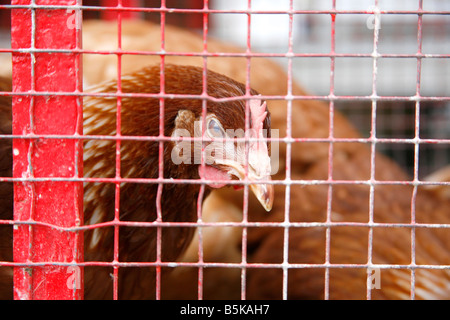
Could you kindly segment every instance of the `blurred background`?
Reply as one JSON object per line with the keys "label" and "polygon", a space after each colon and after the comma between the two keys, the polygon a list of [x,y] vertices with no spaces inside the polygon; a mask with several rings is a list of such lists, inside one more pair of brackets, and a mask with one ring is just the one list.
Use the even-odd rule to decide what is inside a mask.
{"label": "blurred background", "polygon": [[[375,27],[374,15],[361,13],[375,9],[375,0],[336,0],[336,10],[359,11],[359,13],[342,13],[337,15],[335,21],[335,53],[352,55],[352,57],[335,57],[334,80],[334,95],[339,96],[370,96],[373,92],[373,58],[369,55],[374,52],[374,27],[378,28],[379,36],[377,48],[378,54],[401,55],[394,57],[382,57],[377,60],[376,95],[398,98],[377,103],[376,134],[378,138],[408,139],[414,138],[416,125],[415,117],[416,103],[409,98],[416,95],[418,72],[418,59],[414,56],[419,50],[418,34],[419,26],[419,16],[411,12],[419,9],[419,0],[378,0],[378,9],[391,11],[380,16],[380,23]],[[229,11],[224,13],[213,13],[208,16],[209,36],[241,46],[246,47],[249,32],[252,51],[271,53],[286,53],[289,48],[289,15],[280,11],[289,10],[290,0],[209,0],[210,9]],[[329,96],[331,85],[331,59],[329,55],[332,49],[332,19],[330,13],[319,13],[333,8],[333,0],[293,0],[293,9],[312,12],[293,15],[292,51],[297,54],[306,55],[293,58],[292,62],[294,78],[313,95]],[[420,95],[426,97],[450,97],[450,15],[438,14],[443,11],[450,12],[450,1],[434,0],[423,0],[423,10],[437,13],[423,15],[421,27],[422,41],[422,53],[429,55],[422,59],[420,77]],[[446,98],[420,102],[420,139],[450,139],[450,102]],[[370,136],[371,128],[372,103],[369,99],[343,99],[336,102],[335,107],[346,114],[366,138]],[[448,144],[419,144],[419,177],[421,178],[450,163],[450,149]],[[380,144],[376,148],[392,157],[412,175],[414,168],[414,145],[406,143]],[[202,32],[203,18],[202,13],[168,13],[165,18],[167,23]],[[10,48],[10,7],[0,7],[0,48]],[[166,7],[174,8],[203,9],[204,0],[166,0]],[[95,9],[83,10],[83,19],[116,19],[115,12],[104,12]],[[161,6],[160,0],[123,0],[123,6],[157,8]],[[0,74],[10,74],[10,53],[0,51]],[[138,18],[159,22],[160,13],[136,13],[124,14],[124,18]],[[84,0],[83,5],[88,7],[115,6],[118,0]],[[246,10],[250,7],[259,13],[251,15],[249,26],[247,14],[232,11]],[[288,58],[273,58],[287,69]],[[0,5],[9,5],[10,1],[1,0]],[[279,13],[262,13],[273,10]]]}

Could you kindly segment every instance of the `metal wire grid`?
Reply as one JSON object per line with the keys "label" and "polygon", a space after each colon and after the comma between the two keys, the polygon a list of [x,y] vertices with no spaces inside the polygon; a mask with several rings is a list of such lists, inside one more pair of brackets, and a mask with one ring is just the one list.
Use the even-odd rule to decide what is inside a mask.
{"label": "metal wire grid", "polygon": [[[54,135],[0,135],[0,139],[28,140],[39,139],[71,139],[77,141],[96,139],[101,140],[107,139],[116,141],[116,176],[112,178],[88,178],[77,175],[65,178],[11,177],[0,177],[0,183],[69,182],[115,183],[115,220],[87,226],[65,227],[38,221],[1,220],[0,224],[31,227],[40,226],[55,230],[74,233],[109,226],[115,229],[114,260],[110,262],[22,262],[0,261],[0,267],[32,268],[45,266],[80,267],[97,266],[113,268],[114,298],[118,299],[118,269],[124,267],[156,267],[156,299],[161,298],[161,267],[198,267],[198,298],[203,299],[203,269],[208,267],[237,268],[241,269],[241,298],[246,299],[246,273],[248,268],[280,268],[283,273],[282,298],[288,299],[288,270],[296,268],[323,268],[325,272],[324,298],[329,300],[330,284],[330,268],[355,268],[406,269],[411,270],[411,299],[415,298],[415,272],[416,268],[425,269],[450,270],[449,265],[415,265],[415,228],[450,228],[449,224],[428,224],[415,222],[415,204],[418,187],[430,185],[450,186],[449,182],[427,182],[419,179],[419,146],[423,144],[441,144],[445,146],[450,143],[449,139],[419,138],[421,103],[428,101],[450,101],[450,97],[423,97],[420,91],[422,58],[450,58],[450,54],[422,54],[422,16],[428,14],[450,14],[446,12],[425,11],[420,0],[418,11],[398,11],[380,12],[375,9],[371,11],[350,11],[336,10],[336,1],[334,0],[332,10],[319,11],[294,10],[292,0],[289,11],[253,11],[249,0],[247,10],[230,10],[225,12],[247,14],[248,20],[247,51],[243,53],[210,53],[207,48],[208,24],[209,14],[224,12],[210,9],[208,1],[204,1],[205,8],[199,10],[167,8],[162,0],[160,8],[123,7],[120,0],[117,7],[90,7],[79,5],[38,5],[33,1],[28,5],[2,5],[0,9],[28,9],[33,13],[39,10],[67,9],[80,11],[97,10],[117,11],[118,35],[118,48],[114,51],[88,51],[78,47],[74,49],[39,49],[34,47],[19,49],[0,49],[0,53],[27,53],[32,57],[37,53],[104,54],[117,55],[118,88],[117,93],[53,92],[32,90],[28,92],[1,92],[7,96],[22,97],[79,96],[117,97],[117,136],[77,136],[60,134]],[[163,222],[160,204],[163,185],[169,183],[195,183],[205,185],[207,181],[175,180],[163,178],[162,148],[164,142],[172,139],[163,135],[163,116],[160,120],[160,137],[127,137],[120,134],[120,120],[121,99],[125,97],[155,97],[160,99],[160,113],[164,115],[164,98],[174,97],[164,93],[164,72],[161,72],[161,94],[126,94],[121,92],[121,58],[123,54],[132,55],[146,54],[160,56],[162,71],[167,56],[178,55],[198,56],[203,58],[205,68],[207,57],[247,57],[247,76],[251,67],[250,59],[254,57],[282,57],[288,60],[288,91],[286,96],[261,96],[264,100],[286,99],[287,103],[287,136],[279,142],[287,144],[286,159],[291,159],[291,144],[305,142],[329,142],[328,179],[315,181],[291,180],[291,164],[287,161],[285,180],[271,183],[286,185],[285,213],[283,222],[248,222],[248,189],[245,194],[242,222],[211,223],[202,221],[200,205],[198,208],[198,221],[194,223]],[[335,52],[335,15],[344,14],[375,14],[375,25],[381,14],[418,14],[417,40],[419,51],[415,54],[378,54],[379,29],[374,28],[373,43],[374,51],[370,54],[343,54]],[[372,105],[371,132],[368,138],[351,139],[334,137],[333,121],[329,121],[329,138],[292,138],[292,100],[321,100],[329,103],[330,119],[334,119],[335,103],[342,101],[370,101]],[[161,28],[161,50],[156,52],[135,52],[122,50],[121,37],[121,14],[125,12],[148,12],[160,14]],[[172,12],[187,13],[199,13],[203,15],[203,32],[204,52],[166,52],[164,45],[165,15]],[[409,97],[383,96],[377,95],[377,69],[379,59],[384,57],[397,58],[417,58],[416,95]],[[322,14],[331,16],[331,52],[325,54],[293,53],[292,23],[294,14]],[[262,13],[285,14],[289,15],[289,51],[282,54],[252,52],[250,41],[250,26],[252,15]],[[160,149],[159,179],[120,178],[120,143],[127,140],[146,141],[158,141]],[[154,223],[119,221],[120,183],[158,183],[157,201],[158,217]],[[372,92],[371,96],[335,96],[334,80],[335,60],[339,57],[361,57],[372,58],[373,64]],[[325,57],[330,59],[330,93],[325,96],[293,96],[292,91],[292,62],[295,57]],[[411,223],[394,224],[374,222],[373,214],[374,202],[374,188],[379,185],[413,185]],[[395,143],[408,144],[414,146],[414,175],[412,181],[379,181],[375,179],[375,152],[377,143]],[[411,265],[381,265],[372,263],[373,229],[378,227],[401,227],[411,229]],[[368,261],[364,264],[331,264],[330,259],[330,229],[337,226],[360,226],[369,228]],[[202,227],[210,226],[242,227],[242,263],[212,263],[203,261]],[[366,143],[371,146],[371,164],[370,179],[362,181],[341,181],[333,179],[333,145],[338,142],[355,142]],[[376,130],[377,105],[381,101],[406,101],[415,101],[415,124],[414,137],[407,139],[378,138]],[[370,190],[368,223],[346,222],[342,223],[331,221],[332,192],[334,185],[357,184],[369,186]],[[291,185],[328,185],[327,217],[325,222],[291,222],[289,212]],[[190,226],[199,228],[199,261],[195,263],[171,262],[161,262],[161,228],[168,226]],[[157,257],[155,262],[120,262],[118,252],[119,226],[157,227]],[[325,264],[293,264],[288,261],[289,228],[304,228],[309,227],[326,227]],[[247,227],[284,227],[283,263],[279,264],[247,263]],[[203,102],[204,113],[206,110],[206,98],[200,95]],[[367,298],[371,299],[371,289],[367,288]],[[32,29],[34,39],[35,24],[33,20]],[[247,89],[252,85],[247,77]],[[204,198],[201,191],[198,202]],[[185,98],[196,98],[189,96],[179,96]]]}

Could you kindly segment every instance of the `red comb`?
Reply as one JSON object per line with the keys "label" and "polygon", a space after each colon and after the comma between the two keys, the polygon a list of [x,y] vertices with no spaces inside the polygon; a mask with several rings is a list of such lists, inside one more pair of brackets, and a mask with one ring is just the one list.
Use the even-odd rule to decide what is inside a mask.
{"label": "red comb", "polygon": [[253,99],[249,101],[251,114],[252,126],[253,131],[258,139],[262,136],[263,122],[267,114],[266,107],[266,102],[265,102],[261,104],[261,100],[259,99]]}

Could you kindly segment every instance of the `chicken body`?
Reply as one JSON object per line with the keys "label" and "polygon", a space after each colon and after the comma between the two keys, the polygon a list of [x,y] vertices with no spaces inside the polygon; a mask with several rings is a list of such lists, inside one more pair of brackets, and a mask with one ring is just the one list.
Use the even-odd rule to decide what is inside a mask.
{"label": "chicken body", "polygon": [[[332,227],[290,227],[288,233],[289,242],[287,256],[289,263],[306,265],[299,268],[293,267],[288,270],[287,299],[324,299],[328,293],[328,299],[366,299],[369,293],[371,299],[423,299],[450,299],[450,271],[444,267],[450,265],[450,233],[448,229],[437,224],[449,225],[450,221],[450,201],[438,197],[426,188],[403,185],[377,185],[372,189],[367,185],[342,184],[331,186],[331,207],[328,209],[329,185],[290,186],[289,220],[294,223],[330,223]],[[249,262],[283,264],[285,228],[253,228],[248,234]],[[248,299],[281,299],[283,290],[283,273],[281,268],[253,269],[248,270]],[[370,150],[366,149],[350,157],[335,156],[332,164],[341,170],[334,172],[333,177],[338,180],[364,179],[370,167]],[[285,188],[277,185],[275,192],[277,196],[270,217],[258,209],[255,203],[250,198],[251,221],[272,221],[283,222],[285,218]],[[377,181],[406,181],[410,178],[389,159],[378,154],[374,166],[391,169],[377,172]],[[296,180],[327,179],[328,160],[317,163],[304,173],[293,172],[292,178]],[[436,224],[436,228],[410,227],[412,219],[418,224]],[[372,276],[374,287],[368,290],[367,279]],[[374,223],[379,225],[369,228],[370,214]],[[332,265],[327,272],[324,266],[328,263]],[[374,198],[374,206],[370,206],[370,197]],[[440,264],[444,269],[433,268]],[[373,264],[370,268],[361,266]]]}
{"label": "chicken body", "polygon": [[[158,188],[162,188],[160,208],[162,222],[192,222],[197,220],[197,203],[209,194],[210,188],[206,188],[203,197],[199,198],[200,184],[174,183],[161,185],[154,183],[125,183],[120,188],[120,221],[156,222],[158,209],[157,196]],[[129,137],[137,136],[156,137],[160,134],[159,121],[163,118],[165,137],[173,136],[175,130],[186,130],[194,138],[195,122],[202,122],[203,104],[201,99],[164,99],[164,114],[160,114],[160,101],[156,98],[125,97],[121,99],[121,135]],[[121,141],[121,151],[120,176],[126,178],[137,178],[194,179],[200,179],[199,164],[194,161],[194,156],[179,164],[174,163],[173,152],[176,142],[166,141],[162,148],[163,169],[160,173],[159,156],[160,143],[156,141]],[[156,228],[121,227],[119,231],[119,262],[156,261]],[[84,101],[84,126],[86,135],[116,135],[116,99],[90,98]],[[115,177],[116,141],[86,141],[84,155],[84,175],[91,177]],[[89,183],[85,187],[85,220],[87,224],[114,220],[114,185]],[[203,68],[167,65],[164,69],[164,93],[171,94],[199,96],[203,91]],[[119,275],[119,298],[152,298],[154,294],[155,268],[121,268]],[[227,102],[207,102],[205,112],[217,120],[223,130],[245,129],[245,100]],[[161,261],[176,261],[190,243],[195,227],[168,227],[162,228]],[[160,93],[160,67],[149,67],[122,78],[121,87],[123,93]],[[85,260],[111,261],[113,257],[113,230],[98,229],[85,234]],[[245,86],[227,77],[208,71],[206,79],[207,84],[206,91],[209,96],[217,99],[244,96]],[[109,297],[111,293],[110,270],[104,269],[91,272],[87,269],[85,273],[85,298]],[[101,92],[117,92],[115,81],[101,86]],[[220,165],[216,149],[215,161],[211,166],[227,174],[226,165]],[[262,119],[265,129],[269,129],[269,116]]]}
{"label": "chicken body", "polygon": [[[116,170],[116,139],[86,139],[84,146],[84,176],[92,178],[113,178],[118,175],[123,178],[176,179],[193,180],[203,178],[214,181],[217,174],[219,180],[230,180],[235,176],[239,179],[243,177],[245,165],[241,145],[233,143],[231,149],[237,153],[225,161],[219,155],[226,144],[215,144],[214,153],[205,156],[203,168],[195,159],[197,150],[193,142],[183,152],[193,151],[189,158],[184,157],[182,162],[175,161],[173,151],[178,145],[177,141],[159,142],[152,138],[160,137],[160,119],[163,119],[163,134],[167,137],[173,136],[178,129],[188,132],[192,138],[196,137],[197,126],[206,123],[205,136],[212,145],[214,137],[227,138],[227,130],[245,130],[246,100],[242,99],[230,101],[207,101],[205,105],[199,97],[203,92],[204,73],[202,68],[188,66],[166,65],[164,69],[164,93],[171,95],[187,95],[192,98],[178,98],[174,96],[164,100],[162,115],[159,97],[123,97],[120,101],[120,135],[129,139],[120,141],[120,174]],[[197,220],[198,206],[216,184],[211,182],[199,198],[201,186],[197,183],[163,183],[141,181],[137,183],[121,183],[119,220],[124,221],[155,222],[160,211],[160,222],[192,222]],[[146,227],[121,226],[119,230],[119,262],[154,262],[157,258],[157,227]],[[84,134],[115,137],[117,133],[117,97],[84,97]],[[115,220],[115,183],[92,182],[84,185],[84,221],[88,225]],[[119,270],[119,299],[153,299],[155,292],[155,268],[134,268],[124,267]],[[114,229],[105,227],[86,231],[84,235],[85,243],[85,261],[114,261]],[[161,262],[175,261],[185,250],[192,238],[195,227],[161,227]],[[156,65],[122,77],[121,87],[122,93],[151,94],[160,94],[160,68]],[[105,299],[113,297],[112,269],[107,267],[85,267],[85,299]],[[234,98],[246,95],[245,85],[213,72],[206,72],[206,93],[213,99]],[[256,158],[262,160],[248,169],[248,180],[253,181],[270,179],[267,170],[267,146],[264,141],[250,144],[249,159]],[[259,130],[270,129],[270,117],[264,104],[256,98],[249,101],[251,113],[250,126]],[[258,184],[253,189],[266,208],[270,209],[272,198],[271,187]],[[95,93],[117,93],[117,82],[113,81],[96,86]],[[0,219],[12,219],[12,203],[6,210],[2,209]],[[9,234],[3,245],[11,252],[12,240]],[[6,285],[12,291],[11,277],[0,277]],[[10,155],[10,140],[6,140],[9,145],[2,149],[6,156]],[[10,126],[10,118],[6,114],[1,125]],[[150,137],[149,141],[132,141],[133,137]],[[207,116],[206,120],[201,117],[204,111]],[[252,90],[249,94],[255,96],[257,92]],[[11,297],[1,291],[2,297]],[[11,175],[9,170],[1,175]],[[161,198],[156,196],[161,190]]]}

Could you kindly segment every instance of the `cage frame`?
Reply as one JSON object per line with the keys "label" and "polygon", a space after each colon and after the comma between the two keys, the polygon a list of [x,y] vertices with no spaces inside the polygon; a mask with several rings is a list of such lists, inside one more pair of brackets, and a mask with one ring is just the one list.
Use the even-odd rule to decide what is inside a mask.
{"label": "cage frame", "polygon": [[[0,182],[12,182],[15,186],[15,201],[19,201],[20,192],[35,185],[58,182],[76,187],[73,196],[67,203],[76,203],[73,216],[68,219],[62,216],[60,221],[51,221],[53,211],[44,209],[42,219],[33,218],[39,209],[29,205],[28,213],[16,206],[14,220],[1,220],[0,224],[14,225],[14,262],[0,261],[0,266],[14,266],[15,299],[81,299],[83,295],[82,287],[67,288],[67,270],[81,270],[77,275],[82,284],[82,267],[91,266],[113,267],[114,299],[118,299],[118,269],[124,267],[156,267],[156,298],[160,299],[161,285],[161,268],[181,266],[198,267],[198,298],[203,299],[203,268],[212,267],[241,268],[241,298],[246,299],[246,268],[280,268],[283,272],[283,300],[288,298],[288,270],[294,268],[325,268],[325,299],[329,299],[329,271],[333,268],[355,268],[406,269],[411,270],[411,299],[415,299],[415,269],[450,270],[449,265],[415,265],[415,229],[420,228],[450,228],[450,224],[420,223],[415,221],[415,199],[418,187],[432,185],[450,186],[449,182],[432,182],[420,180],[418,174],[419,144],[450,144],[450,139],[422,139],[419,133],[420,104],[424,101],[450,101],[450,97],[422,96],[420,91],[422,58],[450,58],[450,54],[426,54],[422,52],[422,16],[429,14],[450,15],[449,11],[423,11],[423,1],[419,0],[419,9],[414,11],[406,10],[381,11],[376,9],[366,10],[337,10],[335,0],[331,10],[294,10],[292,0],[288,11],[260,11],[252,9],[250,0],[246,10],[214,10],[209,8],[209,0],[204,0],[204,9],[181,9],[167,8],[163,0],[160,8],[122,7],[122,1],[118,0],[118,6],[111,5],[99,7],[83,6],[80,0],[47,0],[41,5],[39,0],[16,0],[10,5],[1,5],[0,9],[10,9],[13,15],[13,27],[25,22],[34,31],[30,34],[23,30],[12,36],[13,42],[22,37],[30,41],[8,49],[0,49],[0,53],[12,53],[14,65],[13,80],[15,85],[13,92],[0,92],[1,95],[12,96],[14,103],[14,130],[12,135],[0,135],[3,139],[13,139],[15,153],[21,156],[14,158],[15,169],[13,178],[0,177]],[[120,173],[120,142],[128,140],[160,141],[160,160],[164,141],[171,141],[163,132],[163,118],[160,119],[160,137],[127,137],[120,134],[120,110],[122,97],[156,97],[160,99],[160,112],[164,115],[164,99],[174,96],[164,94],[164,71],[161,72],[161,94],[127,94],[121,92],[121,56],[144,54],[139,52],[121,50],[121,27],[122,15],[137,12],[159,13],[161,17],[161,51],[144,53],[160,56],[162,70],[165,63],[164,58],[173,55],[179,56],[186,55],[203,57],[206,68],[206,58],[219,56],[247,58],[247,90],[250,86],[249,71],[251,67],[250,59],[254,57],[288,58],[288,92],[286,96],[261,96],[265,100],[286,99],[288,107],[287,136],[281,141],[287,144],[286,159],[290,159],[292,142],[329,142],[328,179],[317,181],[290,180],[290,166],[288,161],[285,181],[272,182],[286,186],[285,205],[289,207],[291,185],[328,185],[327,221],[323,222],[289,222],[289,209],[285,210],[285,220],[281,222],[249,222],[245,196],[242,222],[202,222],[200,204],[198,208],[198,221],[193,223],[163,222],[160,205],[157,220],[151,223],[119,221],[120,183],[158,183],[158,196],[160,204],[162,186],[167,183],[197,183],[204,186],[206,181],[176,180],[162,178],[163,162],[159,162],[160,178],[154,179],[121,178]],[[418,16],[417,40],[419,48],[417,54],[381,54],[377,51],[378,39],[378,30],[374,27],[374,51],[369,54],[344,54],[335,52],[335,17],[340,14],[374,14],[376,22],[382,14],[414,14]],[[284,54],[251,52],[250,27],[247,36],[247,52],[218,54],[207,52],[208,14],[225,12],[232,14],[247,14],[249,27],[252,14],[286,14],[290,17],[289,50]],[[294,138],[291,133],[293,100],[320,100],[328,103],[330,108],[330,119],[334,119],[335,101],[368,101],[372,103],[371,132],[369,138],[337,138],[333,136],[333,121],[329,121],[329,138]],[[118,49],[113,51],[90,51],[81,48],[81,29],[75,28],[69,39],[72,49],[61,48],[54,42],[55,48],[38,48],[35,43],[40,31],[36,24],[36,18],[45,26],[45,15],[51,12],[64,23],[71,14],[68,9],[78,14],[86,10],[117,12],[118,34]],[[292,21],[295,14],[322,14],[331,16],[331,53],[294,53],[292,46]],[[164,45],[165,14],[172,13],[202,13],[204,52],[166,52]],[[66,172],[64,177],[24,175],[31,167],[18,166],[33,157],[29,147],[41,139],[53,141],[64,140],[69,151],[75,149],[73,163],[74,172]],[[377,91],[377,63],[380,58],[417,58],[416,92],[414,96],[378,96]],[[335,59],[340,57],[361,57],[372,58],[373,64],[372,94],[368,96],[337,96],[334,92],[334,77]],[[243,227],[242,246],[242,262],[238,264],[203,262],[201,228],[209,226]],[[297,57],[321,57],[330,58],[330,93],[325,96],[296,96],[292,94],[292,59]],[[375,148],[377,143],[406,143],[414,146],[414,178],[410,181],[379,181],[375,179]],[[367,264],[330,264],[330,229],[336,226],[360,226],[369,228],[369,255]],[[373,221],[374,189],[378,185],[413,185],[411,223],[378,223]],[[382,101],[402,101],[406,100],[415,102],[415,138],[402,139],[378,138],[376,132],[376,105]],[[411,229],[411,265],[382,265],[372,263],[373,229],[378,227],[398,227]],[[333,185],[360,184],[370,187],[369,223],[337,222],[331,220],[331,206]],[[83,92],[81,78],[82,70],[80,58],[82,54],[113,54],[118,56],[118,93],[108,94]],[[333,144],[339,142],[359,142],[371,145],[371,171],[369,180],[333,180]],[[158,227],[158,245],[156,262],[120,262],[118,254],[118,235],[120,226]],[[82,136],[82,100],[84,96],[117,97],[117,136]],[[326,260],[324,264],[295,264],[288,261],[289,228],[294,227],[326,227]],[[115,220],[87,226],[82,225],[82,190],[81,185],[86,182],[113,183],[116,187]],[[261,226],[284,227],[283,264],[248,263],[246,255],[247,228]],[[60,98],[68,97],[72,104],[66,105],[79,114],[69,123],[77,128],[75,134],[59,131],[44,132],[24,131],[27,126],[32,126],[36,116],[34,100],[47,97]],[[161,261],[161,228],[167,226],[190,226],[199,228],[199,259],[197,263]],[[85,178],[82,174],[82,142],[88,139],[108,139],[116,141],[116,178]],[[35,87],[40,77],[48,77],[48,72],[39,71],[34,62],[37,56],[48,54],[69,54],[76,74],[71,83],[76,88],[71,91]],[[110,262],[84,262],[82,254],[82,231],[111,225],[115,231],[114,260]],[[34,242],[30,229],[37,233],[40,228],[51,230],[51,236],[58,240],[58,234],[71,234],[70,241],[76,255],[67,254],[63,260],[51,260],[56,252],[43,250],[42,256],[37,256],[29,251],[29,244]],[[40,274],[31,276],[30,268],[34,270],[49,268],[59,270],[59,278],[52,280]],[[18,118],[20,107],[35,116]],[[23,98],[29,98],[33,102],[21,105],[17,102]],[[57,27],[44,30],[57,36]],[[371,290],[367,288],[367,298],[371,299]],[[43,281],[49,282],[47,287],[40,286]],[[32,247],[47,244],[38,242]],[[66,68],[61,67],[60,73],[65,73]],[[51,122],[51,117],[40,120]],[[28,56],[25,61],[18,58]],[[60,194],[63,202],[63,190]]]}

